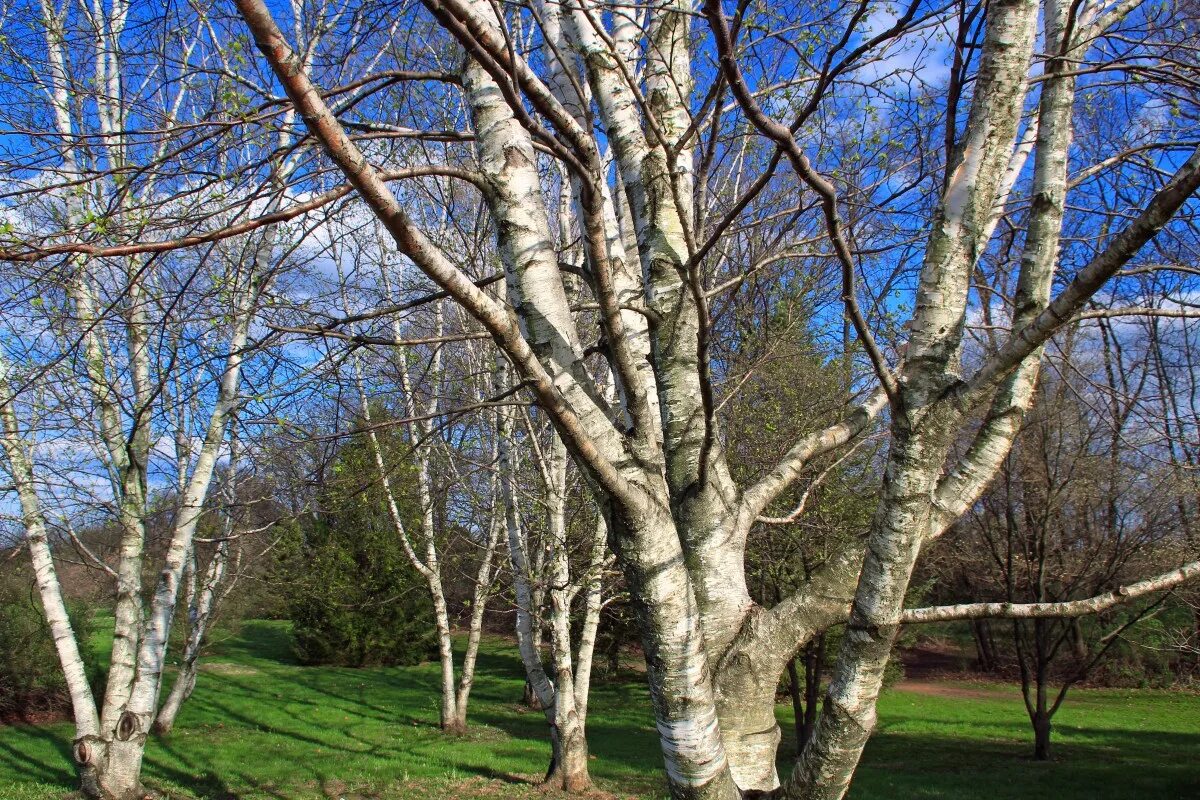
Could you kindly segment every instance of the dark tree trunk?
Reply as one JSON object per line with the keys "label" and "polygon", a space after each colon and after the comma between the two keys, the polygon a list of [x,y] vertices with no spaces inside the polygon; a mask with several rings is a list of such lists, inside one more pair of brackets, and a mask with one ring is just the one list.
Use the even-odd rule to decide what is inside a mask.
{"label": "dark tree trunk", "polygon": [[620,646],[619,641],[616,636],[613,636],[607,648],[606,653],[608,661],[608,675],[615,676],[619,674],[620,666]]}
{"label": "dark tree trunk", "polygon": [[802,750],[815,730],[821,686],[821,665],[824,659],[825,645],[825,638],[823,634],[807,645],[804,651],[804,676],[802,689],[796,658],[790,659],[787,666],[788,676],[788,688],[792,703],[798,755]]}
{"label": "dark tree trunk", "polygon": [[816,726],[818,705],[821,689],[821,670],[825,655],[826,642],[824,632],[806,647],[805,662],[805,702],[804,739],[805,743],[812,736]]}
{"label": "dark tree trunk", "polygon": [[792,658],[787,662],[788,682],[788,689],[792,705],[794,717],[794,727],[797,744],[797,756],[801,753],[807,740],[807,733],[805,723],[805,707],[798,674],[796,659]]}
{"label": "dark tree trunk", "polygon": [[980,671],[989,673],[994,672],[998,669],[998,658],[990,624],[988,620],[973,620],[972,625],[972,630],[977,652],[977,666]]}
{"label": "dark tree trunk", "polygon": [[1050,716],[1043,710],[1034,715],[1033,724],[1035,735],[1035,742],[1034,755],[1036,761],[1048,761],[1051,757],[1051,734],[1052,726]]}
{"label": "dark tree trunk", "polygon": [[1050,759],[1051,720],[1048,697],[1049,668],[1051,655],[1048,651],[1047,642],[1047,625],[1041,620],[1035,620],[1036,652],[1037,663],[1035,672],[1036,682],[1036,706],[1032,719],[1035,735],[1035,760],[1045,761]]}

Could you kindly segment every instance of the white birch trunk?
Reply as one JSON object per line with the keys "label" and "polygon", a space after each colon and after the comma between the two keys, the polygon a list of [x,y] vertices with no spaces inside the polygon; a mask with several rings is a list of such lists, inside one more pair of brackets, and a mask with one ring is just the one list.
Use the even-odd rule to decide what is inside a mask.
{"label": "white birch trunk", "polygon": [[820,719],[783,791],[785,796],[813,800],[840,800],[847,790],[876,719],[876,703],[899,625],[909,578],[932,517],[932,496],[960,415],[938,398],[956,376],[969,282],[1004,171],[1010,159],[1021,113],[1039,8],[1036,0],[1012,0],[990,6],[983,53],[965,140],[956,156],[926,254],[902,390],[904,409],[893,419],[891,444],[883,486],[853,604]]}
{"label": "white birch trunk", "polygon": [[198,671],[198,661],[210,620],[220,595],[218,589],[224,581],[229,557],[230,544],[227,540],[218,544],[207,569],[203,581],[197,584],[197,592],[185,594],[189,599],[188,620],[189,628],[176,679],[154,722],[153,731],[158,734],[169,734],[174,726],[175,720],[182,705],[191,695],[195,687]]}
{"label": "white birch trunk", "polygon": [[[34,482],[34,472],[27,448],[21,436],[7,375],[0,373],[0,390],[3,394],[0,407],[3,425],[3,447],[9,466],[9,472],[17,492],[37,586],[46,620],[51,633],[70,696],[76,731],[71,753],[80,770],[85,792],[93,796],[99,796],[100,786],[95,771],[89,768],[102,747],[100,719],[73,628],[71,624],[54,564],[41,504]],[[7,368],[0,361],[0,371]]]}
{"label": "white birch trunk", "polygon": [[218,543],[206,569],[203,580],[199,580],[194,550],[189,559],[186,597],[188,601],[188,632],[176,679],[153,724],[153,731],[158,734],[169,734],[173,728],[178,713],[183,704],[191,695],[196,685],[199,658],[211,618],[222,596],[235,527],[234,517],[237,498],[236,475],[239,464],[236,433],[231,433],[228,467],[228,482],[224,496],[226,507],[223,513],[222,538]]}
{"label": "white birch trunk", "polygon": [[181,580],[190,557],[196,531],[229,421],[238,400],[242,364],[257,291],[252,278],[248,275],[238,294],[233,331],[228,343],[229,350],[205,436],[178,512],[164,563],[144,627],[138,651],[136,676],[130,687],[128,701],[118,717],[108,749],[108,768],[121,792],[136,794],[145,744],[156,715],[168,642]]}
{"label": "white birch trunk", "polygon": [[[489,523],[484,553],[476,575],[472,599],[472,611],[468,627],[468,638],[459,679],[455,702],[459,724],[465,731],[467,724],[467,709],[474,678],[479,645],[482,637],[483,624],[494,575],[493,562],[503,527],[499,512],[499,503],[497,503]],[[498,497],[499,492],[494,490],[493,495]]]}
{"label": "white birch trunk", "polygon": [[[498,463],[508,534],[507,540],[516,598],[516,633],[528,683],[549,723],[552,755],[544,784],[574,794],[591,789],[586,732],[587,705],[592,658],[601,608],[600,573],[603,567],[605,529],[601,518],[592,543],[583,585],[572,580],[566,536],[567,450],[557,436],[553,436],[545,463],[539,465],[544,481],[550,567],[548,581],[551,670],[548,674],[533,632],[538,619],[534,606],[538,601],[531,587],[537,575],[528,558],[530,542],[522,529],[514,484],[517,464],[509,440],[512,430],[512,411],[502,410],[498,416],[499,459]],[[581,591],[586,591],[578,651],[572,649],[571,609],[573,598]]]}

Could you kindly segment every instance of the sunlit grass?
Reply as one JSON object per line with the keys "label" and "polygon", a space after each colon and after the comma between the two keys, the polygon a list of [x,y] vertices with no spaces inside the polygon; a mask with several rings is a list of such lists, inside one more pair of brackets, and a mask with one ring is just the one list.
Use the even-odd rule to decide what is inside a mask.
{"label": "sunlit grass", "polygon": [[[145,773],[147,784],[174,797],[225,800],[345,798],[531,797],[549,758],[544,717],[521,706],[523,680],[516,654],[507,641],[489,640],[484,646],[471,705],[471,731],[465,737],[447,737],[437,729],[437,672],[435,666],[365,670],[300,667],[291,661],[285,624],[254,621],[208,658],[195,695],[182,711],[174,734],[149,745]],[[880,703],[880,732],[873,738],[850,796],[857,798],[1081,798],[1200,798],[1200,697],[1160,692],[1077,691],[1061,713],[1055,735],[1057,761],[1044,765],[1029,761],[1030,735],[1018,694],[1010,688],[970,686],[946,697],[891,690]],[[657,740],[644,683],[634,679],[595,684],[589,728],[593,776],[604,790],[623,797],[664,797]],[[68,759],[70,725],[0,728],[0,799],[5,800],[58,800],[75,782]],[[785,734],[779,767],[785,772],[794,751],[789,708],[778,708]]]}

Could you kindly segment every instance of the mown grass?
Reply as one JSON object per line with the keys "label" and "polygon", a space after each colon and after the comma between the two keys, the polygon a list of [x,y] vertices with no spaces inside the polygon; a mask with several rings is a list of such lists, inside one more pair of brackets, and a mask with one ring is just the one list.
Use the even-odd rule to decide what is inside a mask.
{"label": "mown grass", "polygon": [[[292,659],[284,624],[254,621],[210,656],[195,694],[181,713],[175,733],[149,745],[145,773],[146,783],[173,797],[213,800],[266,800],[530,797],[548,759],[544,716],[520,706],[523,679],[515,653],[506,641],[486,642],[471,703],[471,732],[463,737],[447,737],[437,730],[436,667],[361,670],[299,667]],[[1056,726],[1056,761],[1042,765],[1029,760],[1029,733],[1017,693],[1008,687],[950,686],[939,696],[892,689],[880,702],[880,730],[872,740],[850,796],[859,800],[909,798],[1031,798],[1200,798],[1200,697],[1160,692],[1079,691],[1067,703]],[[661,760],[644,684],[633,680],[595,684],[589,726],[593,775],[603,790],[621,797],[662,798]],[[69,724],[0,728],[0,800],[60,800],[74,784],[68,753]],[[780,770],[787,770],[792,752],[790,708],[779,706],[785,738],[780,750]]]}

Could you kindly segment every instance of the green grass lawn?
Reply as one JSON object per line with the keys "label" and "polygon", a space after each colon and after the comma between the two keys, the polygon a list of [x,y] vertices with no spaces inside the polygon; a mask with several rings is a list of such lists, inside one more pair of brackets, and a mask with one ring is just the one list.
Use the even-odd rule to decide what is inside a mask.
{"label": "green grass lawn", "polygon": [[[516,653],[506,641],[486,642],[471,703],[471,733],[456,739],[437,730],[437,666],[364,670],[301,667],[292,662],[285,625],[255,621],[209,656],[195,694],[181,713],[175,733],[148,746],[145,782],[172,796],[213,800],[526,797],[536,796],[531,786],[545,769],[549,753],[543,716],[520,706],[523,679]],[[1040,765],[1028,759],[1031,736],[1017,692],[1009,687],[947,684],[941,696],[893,689],[880,702],[880,729],[870,743],[850,796],[858,799],[969,798],[1088,798],[1200,798],[1200,697],[1161,692],[1077,691],[1057,718],[1055,762]],[[624,797],[662,797],[661,760],[644,684],[635,680],[594,684],[589,730],[593,776],[603,790]],[[58,800],[74,786],[68,753],[70,725],[0,727],[0,800]],[[789,707],[778,707],[785,736],[780,752],[780,770],[787,770],[794,748]]]}

